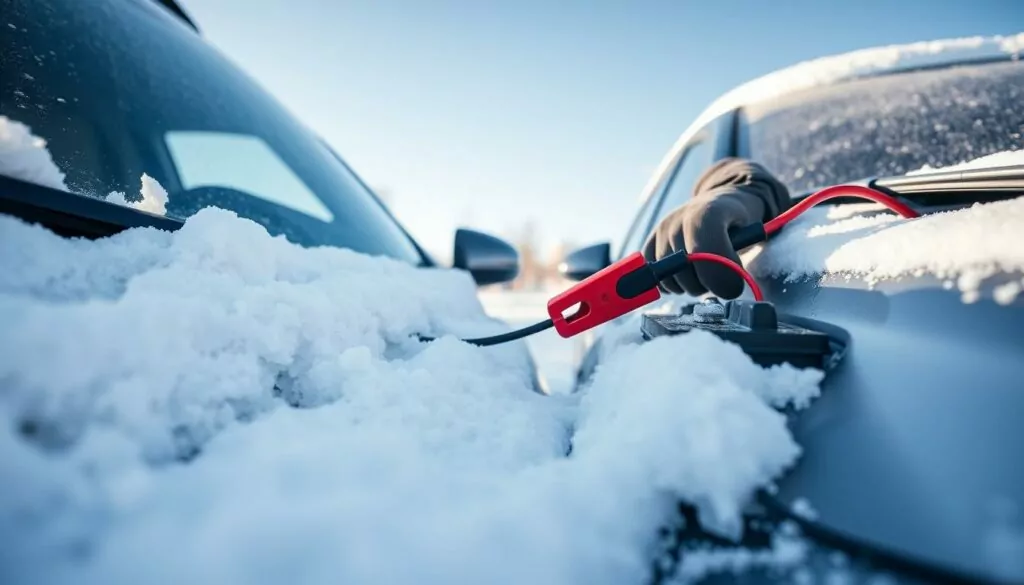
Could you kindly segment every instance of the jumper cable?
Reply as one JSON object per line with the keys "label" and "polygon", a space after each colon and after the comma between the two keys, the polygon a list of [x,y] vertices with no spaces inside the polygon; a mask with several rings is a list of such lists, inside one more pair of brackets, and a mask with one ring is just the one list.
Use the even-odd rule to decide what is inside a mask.
{"label": "jumper cable", "polygon": [[[742,278],[750,289],[755,300],[763,300],[762,291],[751,274],[737,263],[728,258],[715,254],[680,250],[654,262],[646,262],[640,252],[635,252],[606,267],[553,298],[547,304],[548,319],[520,329],[493,336],[462,340],[476,346],[491,346],[523,338],[553,327],[565,339],[593,328],[660,299],[659,282],[677,273],[691,262],[714,262],[730,268]],[[757,223],[730,231],[730,240],[735,250],[739,251],[766,240],[809,209],[825,201],[840,197],[849,197],[876,202],[905,218],[919,218],[919,213],[894,197],[878,190],[858,185],[839,185],[822,189],[803,199],[775,218],[765,223]],[[434,338],[420,337],[426,342]]]}

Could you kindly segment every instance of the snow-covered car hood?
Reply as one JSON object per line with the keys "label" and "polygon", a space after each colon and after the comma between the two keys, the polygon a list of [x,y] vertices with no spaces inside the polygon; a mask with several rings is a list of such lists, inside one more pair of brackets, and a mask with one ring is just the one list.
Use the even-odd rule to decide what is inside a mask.
{"label": "snow-covered car hood", "polygon": [[449,336],[425,345],[411,338],[415,332],[468,335],[493,332],[466,274],[422,269],[333,248],[305,249],[266,234],[261,226],[212,208],[195,215],[176,233],[139,228],[99,241],[66,240],[8,217],[0,217],[0,346],[2,479],[7,488],[0,510],[1,563],[21,581],[136,583],[157,573],[168,582],[279,582],[287,575],[303,574],[305,582],[643,582],[653,560],[651,546],[679,496],[698,504],[708,528],[735,535],[741,509],[752,493],[794,462],[800,453],[775,406],[814,397],[821,373],[783,368],[762,371],[737,349],[709,335],[622,348],[580,397],[546,397],[533,393],[522,349],[472,347]]}

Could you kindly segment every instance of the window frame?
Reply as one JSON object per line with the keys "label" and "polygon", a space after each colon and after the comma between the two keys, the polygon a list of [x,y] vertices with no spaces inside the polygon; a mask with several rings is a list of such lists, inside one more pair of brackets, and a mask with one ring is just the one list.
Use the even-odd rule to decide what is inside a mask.
{"label": "window frame", "polygon": [[[629,248],[628,244],[635,237],[643,222],[643,232],[645,236],[651,233],[667,194],[692,148],[699,143],[708,143],[711,148],[711,164],[727,157],[736,156],[739,139],[740,126],[736,110],[732,110],[713,120],[696,132],[678,152],[670,167],[664,171],[650,197],[644,201],[640,209],[635,215],[619,249],[618,259],[638,250]],[[653,209],[653,213],[646,214]]]}
{"label": "window frame", "polygon": [[652,231],[655,224],[662,216],[662,211],[667,201],[669,195],[684,166],[696,147],[704,145],[708,145],[711,149],[711,157],[714,161],[713,138],[707,130],[703,129],[694,136],[687,144],[678,160],[678,162],[673,170],[673,174],[662,193],[655,212],[651,216],[648,228],[648,232]]}

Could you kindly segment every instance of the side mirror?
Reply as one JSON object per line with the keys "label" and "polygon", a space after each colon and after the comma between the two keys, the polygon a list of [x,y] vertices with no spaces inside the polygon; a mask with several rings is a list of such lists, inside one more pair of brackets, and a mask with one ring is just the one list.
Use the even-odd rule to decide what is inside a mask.
{"label": "side mirror", "polygon": [[519,273],[519,258],[515,248],[503,240],[480,232],[461,228],[456,231],[454,246],[453,267],[470,272],[478,286],[512,281]]}
{"label": "side mirror", "polygon": [[568,279],[578,281],[583,280],[605,268],[611,264],[611,247],[609,243],[600,243],[577,250],[571,253],[559,264],[558,269],[561,275]]}

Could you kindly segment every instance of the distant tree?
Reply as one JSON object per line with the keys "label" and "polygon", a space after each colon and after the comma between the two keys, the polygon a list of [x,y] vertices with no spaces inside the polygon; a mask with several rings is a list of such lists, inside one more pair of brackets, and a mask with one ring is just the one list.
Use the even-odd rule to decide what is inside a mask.
{"label": "distant tree", "polygon": [[549,286],[561,287],[567,284],[559,271],[559,266],[568,254],[579,247],[575,242],[563,240],[554,245],[549,252],[545,266],[546,270],[547,280],[546,284]]}
{"label": "distant tree", "polygon": [[514,240],[514,244],[520,255],[520,273],[513,285],[513,288],[522,289],[534,289],[539,286],[543,269],[539,256],[537,241],[538,237],[536,222],[531,218],[523,224]]}

